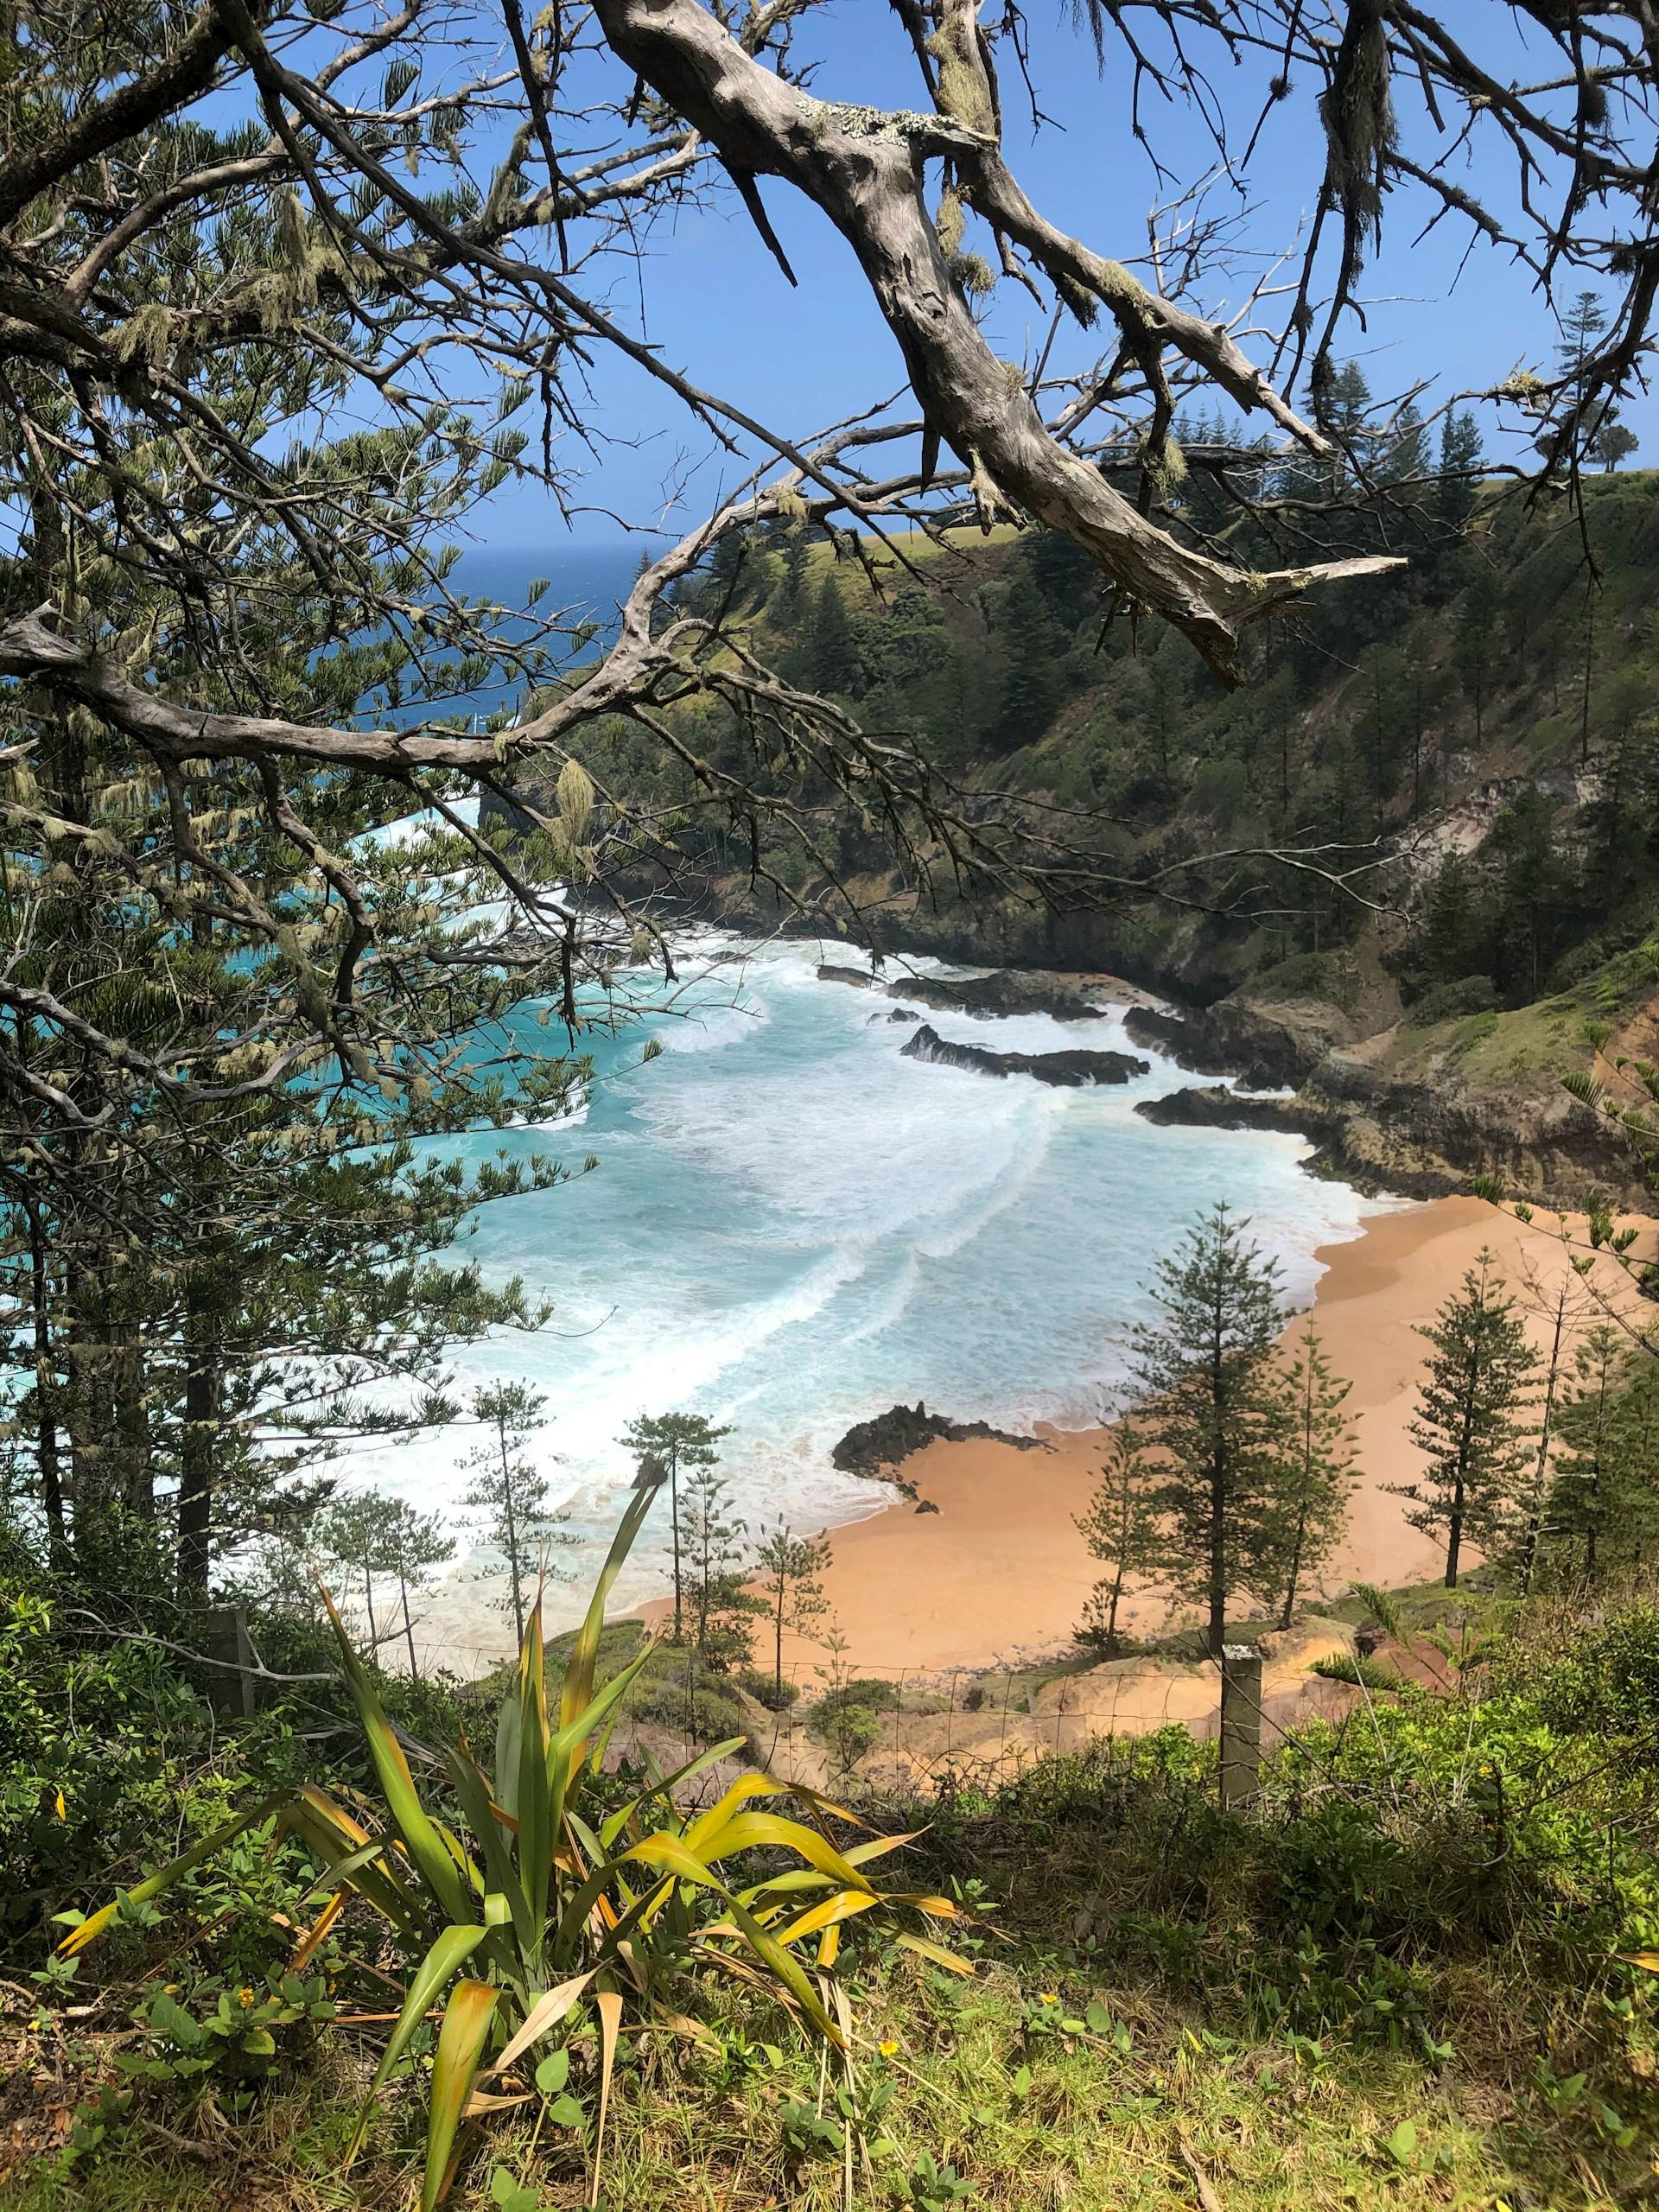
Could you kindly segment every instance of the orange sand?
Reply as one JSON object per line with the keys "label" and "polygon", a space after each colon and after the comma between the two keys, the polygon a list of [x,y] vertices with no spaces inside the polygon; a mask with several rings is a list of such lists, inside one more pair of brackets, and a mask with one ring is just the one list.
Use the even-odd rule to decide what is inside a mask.
{"label": "orange sand", "polygon": [[[907,1461],[904,1474],[940,1511],[920,1515],[907,1503],[833,1532],[833,1562],[825,1582],[848,1671],[893,1676],[1018,1663],[1066,1645],[1097,1571],[1073,1524],[1091,1490],[1103,1433],[1043,1431],[1051,1449],[1022,1451],[991,1441],[935,1442]],[[1323,1586],[1333,1596],[1355,1578],[1391,1586],[1430,1578],[1442,1557],[1434,1541],[1407,1526],[1404,1503],[1383,1485],[1415,1478],[1422,1459],[1408,1435],[1425,1347],[1414,1326],[1428,1321],[1485,1244],[1525,1306],[1543,1305],[1570,1269],[1552,1217],[1529,1229],[1477,1198],[1450,1198],[1367,1216],[1363,1236],[1325,1248],[1313,1313],[1333,1370],[1353,1382],[1350,1403],[1358,1416],[1359,1473],[1346,1539]],[[1166,1618],[1162,1603],[1148,1596],[1130,1604],[1128,1625],[1147,1630]],[[823,1648],[785,1648],[802,1681],[826,1662]],[[1629,1286],[1611,1262],[1598,1262],[1597,1278],[1621,1304],[1630,1301]],[[1653,1250],[1652,1225],[1643,1224],[1640,1253]],[[1547,1349],[1546,1325],[1535,1314],[1532,1332]]]}

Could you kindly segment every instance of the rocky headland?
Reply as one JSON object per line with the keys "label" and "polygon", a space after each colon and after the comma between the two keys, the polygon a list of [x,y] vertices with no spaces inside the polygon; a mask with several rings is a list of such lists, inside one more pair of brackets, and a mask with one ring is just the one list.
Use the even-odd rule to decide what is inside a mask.
{"label": "rocky headland", "polygon": [[1128,1035],[1195,1073],[1229,1074],[1249,1084],[1294,1095],[1255,1099],[1221,1088],[1185,1089],[1136,1107],[1148,1120],[1185,1126],[1282,1128],[1310,1136],[1317,1148],[1310,1171],[1338,1177],[1364,1191],[1426,1198],[1456,1194],[1488,1178],[1513,1195],[1543,1205],[1577,1208],[1592,1188],[1617,1205],[1641,1209],[1650,1203],[1635,1151],[1615,1122],[1567,1089],[1565,1076],[1586,1064],[1589,1051],[1570,1008],[1545,1014],[1513,1044],[1491,1015],[1418,1028],[1400,1019],[1371,1031],[1324,1001],[1258,999],[1239,993],[1209,1007],[1175,1013],[1130,1008],[1124,1021]]}
{"label": "rocky headland", "polygon": [[1182,1088],[1162,1096],[1136,1102],[1135,1114],[1157,1125],[1213,1129],[1243,1129],[1272,1130],[1324,1138],[1324,1123],[1300,1107],[1296,1098],[1253,1094],[1218,1085]]}
{"label": "rocky headland", "polygon": [[[1508,1015],[1487,1014],[1421,1025],[1402,1009],[1397,994],[1368,976],[1340,1005],[1324,996],[1274,994],[1247,979],[1220,990],[1186,967],[1168,975],[1141,969],[1140,983],[1116,983],[1093,972],[1010,968],[992,978],[874,980],[867,969],[841,971],[869,988],[919,1002],[918,982],[948,995],[955,1011],[1054,1011],[1068,995],[1088,1013],[1125,1001],[1127,1038],[1193,1075],[1227,1078],[1239,1088],[1179,1090],[1137,1107],[1147,1118],[1173,1125],[1288,1129],[1313,1141],[1308,1172],[1340,1178],[1366,1192],[1426,1198],[1462,1193],[1487,1178],[1534,1204],[1576,1209],[1592,1188],[1617,1205],[1643,1209],[1652,1204],[1632,1149],[1614,1122],[1566,1088],[1564,1077],[1589,1065],[1583,1009],[1565,999]],[[909,947],[954,959],[1019,957],[1019,951],[934,927]],[[1659,1003],[1620,1029],[1603,1055],[1659,1060]],[[1078,954],[1096,963],[1122,948],[1091,944]],[[1240,1093],[1294,1093],[1251,1106]],[[1186,1003],[1154,999],[1158,987],[1179,994]]]}
{"label": "rocky headland", "polygon": [[[1507,1014],[1490,1012],[1426,1023],[1402,1007],[1398,993],[1369,969],[1335,998],[1272,990],[1256,980],[1210,970],[1191,958],[1129,958],[1128,947],[1097,928],[1071,944],[1057,924],[1046,959],[1076,958],[1077,968],[1011,964],[988,975],[954,978],[882,974],[849,962],[821,963],[819,977],[898,1001],[988,1017],[1034,1014],[1078,1020],[1122,1006],[1127,1038],[1193,1075],[1228,1077],[1236,1086],[1215,1097],[1178,1089],[1137,1109],[1152,1120],[1190,1126],[1287,1128],[1313,1139],[1308,1172],[1345,1179],[1365,1192],[1427,1198],[1464,1192],[1485,1179],[1536,1205],[1577,1209],[1592,1189],[1617,1206],[1645,1210],[1652,1202],[1634,1151],[1615,1122],[1567,1088],[1564,1077],[1590,1065],[1584,1006],[1566,996]],[[963,912],[888,922],[888,956],[921,953],[962,963],[1041,958],[1027,938],[1001,938],[995,916]],[[988,1073],[1027,1072],[1055,1083],[1116,1082],[1143,1071],[1128,1054],[1125,1071],[1062,1071],[1068,1055],[998,1055],[988,1046],[950,1045],[923,1025],[910,1041],[911,1056]],[[1659,1061],[1659,998],[1617,1023],[1604,1063]],[[712,918],[806,935],[808,923],[760,914],[737,886],[709,885]],[[1248,1120],[1239,1091],[1292,1092]],[[1053,1062],[1046,1071],[1020,1060]]]}

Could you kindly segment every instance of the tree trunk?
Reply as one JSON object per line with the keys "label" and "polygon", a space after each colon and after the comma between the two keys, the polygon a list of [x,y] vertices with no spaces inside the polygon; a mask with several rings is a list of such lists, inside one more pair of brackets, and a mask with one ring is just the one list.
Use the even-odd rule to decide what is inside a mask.
{"label": "tree trunk", "polygon": [[1593,672],[1594,636],[1594,601],[1586,595],[1585,648],[1581,709],[1580,757],[1581,766],[1588,762],[1591,703]]}
{"label": "tree trunk", "polygon": [[221,1375],[213,1322],[203,1297],[200,1278],[194,1273],[186,1288],[187,1370],[185,1382],[184,1426],[181,1446],[177,1541],[177,1577],[181,1597],[188,1601],[206,1598],[210,1573],[214,1461],[221,1389]]}
{"label": "tree trunk", "polygon": [[407,1577],[401,1571],[398,1578],[404,1633],[410,1663],[411,1681],[419,1681],[419,1669],[412,1633],[412,1624],[409,1603]]}
{"label": "tree trunk", "polygon": [[1448,1544],[1443,1586],[1451,1591],[1457,1586],[1465,1507],[1465,1491],[1460,1473],[1454,1487],[1453,1500],[1448,1523]]}
{"label": "tree trunk", "polygon": [[36,1441],[42,1504],[51,1552],[60,1556],[67,1548],[57,1421],[54,1405],[54,1374],[50,1340],[49,1286],[45,1236],[37,1205],[27,1196],[23,1200],[29,1236],[34,1349],[35,1357]]}
{"label": "tree trunk", "polygon": [[1600,1515],[1600,1465],[1599,1457],[1590,1479],[1590,1510],[1586,1522],[1585,1570],[1586,1580],[1594,1582],[1598,1563],[1598,1529]]}
{"label": "tree trunk", "polygon": [[146,1401],[144,1351],[137,1332],[129,1325],[119,1331],[115,1367],[118,1430],[122,1438],[124,1470],[124,1487],[128,1508],[140,1519],[152,1522],[156,1516],[149,1414]]}
{"label": "tree trunk", "polygon": [[1107,1628],[1107,1644],[1109,1656],[1116,1658],[1119,1653],[1118,1614],[1125,1580],[1120,1547],[1120,1558],[1117,1563],[1110,1595]]}
{"label": "tree trunk", "polygon": [[1478,1353],[1474,1352],[1466,1372],[1466,1383],[1462,1426],[1452,1487],[1452,1497],[1448,1519],[1448,1544],[1444,1586],[1449,1590],[1457,1586],[1460,1548],[1466,1503],[1465,1481],[1471,1451],[1477,1396],[1480,1380]]}
{"label": "tree trunk", "polygon": [[504,1421],[497,1423],[503,1480],[503,1508],[507,1541],[513,1608],[518,1645],[523,1649],[524,1625],[519,1552],[517,1534],[513,1486]]}
{"label": "tree trunk", "polygon": [[1226,1448],[1224,1427],[1224,1372],[1221,1336],[1221,1315],[1217,1306],[1212,1350],[1212,1442],[1210,1494],[1208,1593],[1208,1643],[1211,1654],[1219,1657],[1225,1643],[1226,1582],[1225,1548],[1225,1516],[1227,1500]]}
{"label": "tree trunk", "polygon": [[1520,1592],[1524,1599],[1530,1592],[1541,1539],[1549,1446],[1552,1433],[1554,1405],[1558,1384],[1560,1355],[1567,1293],[1565,1285],[1559,1291],[1533,1491],[1523,1533],[1521,1563]]}
{"label": "tree trunk", "polygon": [[1279,1626],[1285,1631],[1291,1627],[1298,1590],[1306,1534],[1306,1503],[1305,1497],[1299,1510],[1296,1535],[1293,1548],[1284,1600]]}
{"label": "tree trunk", "polygon": [[677,1644],[683,1642],[681,1535],[677,1483],[677,1448],[671,1444],[669,1457],[673,1589],[674,1593],[673,1639]]}
{"label": "tree trunk", "polygon": [[1211,1510],[1211,1551],[1208,1599],[1208,1648],[1212,1655],[1220,1656],[1225,1643],[1226,1606],[1224,1524],[1224,1484],[1218,1473],[1212,1473]]}

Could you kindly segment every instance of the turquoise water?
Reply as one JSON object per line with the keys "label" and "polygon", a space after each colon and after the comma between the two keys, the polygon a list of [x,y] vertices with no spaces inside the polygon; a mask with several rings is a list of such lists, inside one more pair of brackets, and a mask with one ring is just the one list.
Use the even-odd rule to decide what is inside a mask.
{"label": "turquoise water", "polygon": [[[594,1040],[601,1080],[569,1128],[509,1133],[509,1147],[549,1150],[575,1166],[590,1149],[601,1164],[574,1185],[484,1209],[474,1249],[491,1276],[520,1275],[557,1308],[543,1334],[501,1336],[456,1357],[461,1386],[502,1376],[527,1380],[547,1395],[552,1421],[533,1446],[595,1558],[632,1472],[615,1439],[635,1414],[685,1408],[734,1426],[725,1462],[752,1529],[784,1517],[800,1529],[832,1525],[874,1510],[891,1493],[830,1467],[828,1449],[852,1422],[902,1399],[1003,1426],[1087,1425],[1123,1389],[1128,1329],[1147,1312],[1147,1274],[1198,1211],[1224,1195],[1284,1263],[1287,1288],[1299,1304],[1312,1296],[1315,1246],[1357,1233],[1361,1200],[1348,1189],[1303,1175],[1301,1141],[1272,1134],[1160,1129],[1134,1116],[1133,1102],[1186,1079],[1165,1064],[1124,1089],[1058,1091],[1022,1076],[1000,1081],[899,1057],[912,1027],[887,1021],[888,1001],[815,976],[819,957],[848,959],[846,949],[794,944],[754,948],[703,939],[683,994],[620,1039]],[[454,1462],[474,1438],[457,1430],[358,1454],[347,1473],[448,1510],[464,1485]],[[1016,1050],[1124,1044],[1119,1013],[1083,1024],[927,1014],[941,1034]],[[664,1586],[664,1530],[648,1533],[618,1595],[631,1603]],[[454,1624],[479,1618],[461,1586],[443,1610]],[[645,1036],[661,1039],[661,1057],[639,1065]]]}

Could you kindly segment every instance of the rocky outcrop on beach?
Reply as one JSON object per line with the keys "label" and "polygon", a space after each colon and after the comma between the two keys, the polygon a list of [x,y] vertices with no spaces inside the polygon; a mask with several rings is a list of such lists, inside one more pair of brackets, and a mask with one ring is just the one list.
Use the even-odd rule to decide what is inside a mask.
{"label": "rocky outcrop on beach", "polygon": [[1587,1189],[1598,1189],[1617,1205],[1647,1212],[1653,1202],[1639,1172],[1638,1156],[1617,1123],[1566,1090],[1559,1075],[1532,1068],[1510,1077],[1497,1071],[1465,1074],[1455,1053],[1433,1048],[1412,1054],[1402,1066],[1360,1048],[1326,1056],[1300,1090],[1300,1103],[1324,1123],[1320,1151],[1329,1172],[1365,1187],[1425,1198],[1468,1191],[1476,1179],[1491,1179],[1516,1198],[1571,1210],[1581,1205]]}
{"label": "rocky outcrop on beach", "polygon": [[958,1441],[977,1439],[1005,1443],[1023,1450],[1045,1448],[1039,1440],[1010,1434],[982,1421],[961,1423],[931,1410],[919,1400],[913,1407],[900,1403],[850,1428],[830,1451],[830,1462],[836,1469],[878,1479],[893,1479],[904,1460],[938,1439]]}
{"label": "rocky outcrop on beach", "polygon": [[1248,1089],[1294,1088],[1305,1080],[1329,1052],[1353,1042],[1359,1032],[1338,1008],[1324,1001],[1306,999],[1259,1001],[1241,996],[1179,1012],[1137,1006],[1127,1009],[1124,1029],[1132,1042],[1149,1046],[1186,1071],[1213,1076],[1229,1075]]}
{"label": "rocky outcrop on beach", "polygon": [[[1041,944],[1000,935],[1000,908],[986,913],[959,905],[932,926],[919,912],[905,925],[888,916],[887,952],[933,955],[954,962],[1036,959],[1044,964],[959,978],[888,975],[847,962],[823,962],[820,976],[901,1004],[873,1018],[897,1020],[922,1003],[984,1017],[1036,1011],[1060,1018],[1098,1017],[1104,1001],[1122,1007],[1128,1039],[1198,1077],[1230,1077],[1241,1090],[1294,1090],[1294,1108],[1271,1101],[1262,1119],[1244,1122],[1237,1091],[1201,1101],[1178,1090],[1145,1107],[1149,1118],[1192,1126],[1291,1128],[1313,1139],[1306,1172],[1345,1179],[1363,1191],[1425,1198],[1467,1192],[1477,1179],[1490,1178],[1531,1203],[1575,1210],[1594,1187],[1617,1207],[1648,1211],[1653,1199],[1618,1125],[1565,1090],[1562,1077],[1587,1065],[1582,995],[1414,1026],[1393,986],[1374,969],[1353,975],[1334,999],[1283,991],[1163,953],[1135,955],[1128,944],[1051,931]],[[1062,1071],[1071,1055],[1001,1055],[985,1046],[953,1045],[918,1027],[910,1055],[985,1073],[1025,1072],[1052,1083],[1122,1082],[1140,1065]],[[809,921],[750,909],[736,884],[708,886],[709,918],[804,935]],[[1607,1051],[1633,1062],[1659,1058],[1659,1021],[1639,1007]],[[1203,996],[1204,1003],[1147,1002],[1151,988]],[[1114,981],[1108,967],[1137,976],[1144,988]],[[511,941],[519,955],[546,949],[527,938]],[[1080,973],[1055,964],[1075,955]]]}
{"label": "rocky outcrop on beach", "polygon": [[944,1039],[925,1022],[902,1049],[903,1057],[999,1077],[1024,1073],[1050,1085],[1070,1087],[1123,1084],[1150,1071],[1150,1063],[1135,1056],[1109,1050],[1063,1050],[1045,1053],[1006,1052]]}
{"label": "rocky outcrop on beach", "polygon": [[[1127,1039],[1195,1076],[1228,1076],[1239,1088],[1192,1084],[1137,1103],[1137,1113],[1162,1126],[1281,1130],[1309,1137],[1315,1148],[1305,1163],[1309,1173],[1341,1179],[1365,1192],[1425,1198],[1464,1192],[1480,1177],[1534,1203],[1575,1207],[1592,1185],[1619,1205],[1645,1209],[1651,1200],[1617,1126],[1564,1090],[1560,1073],[1583,1062],[1582,1046],[1571,1035],[1525,1065],[1483,1055],[1478,1023],[1414,1030],[1385,1007],[1349,1009],[1317,996],[1272,996],[1244,988],[1194,1007],[1131,1003],[1123,1016]],[[1098,1014],[1102,983],[1043,969],[968,979],[909,978],[873,985],[887,994],[965,1012],[1037,1010],[1052,1014],[1069,995],[1075,1012]],[[1128,1054],[1014,1054],[945,1040],[924,1024],[906,1044],[908,1056],[987,1074],[1027,1073],[1052,1083],[1123,1082],[1145,1066]],[[870,986],[868,973],[849,969],[846,976]],[[1250,1097],[1262,1091],[1294,1092],[1294,1097]]]}

